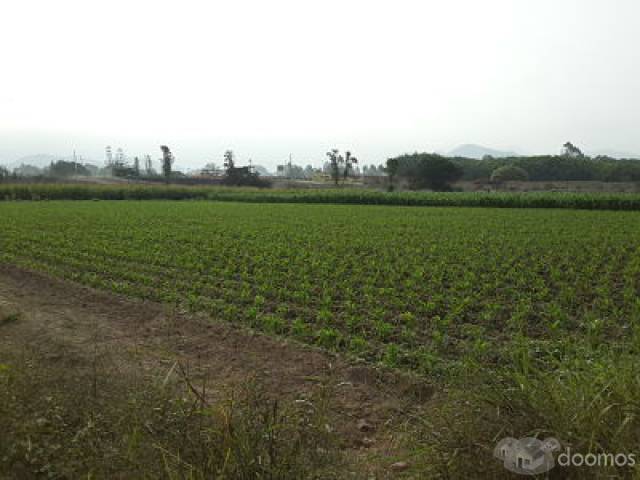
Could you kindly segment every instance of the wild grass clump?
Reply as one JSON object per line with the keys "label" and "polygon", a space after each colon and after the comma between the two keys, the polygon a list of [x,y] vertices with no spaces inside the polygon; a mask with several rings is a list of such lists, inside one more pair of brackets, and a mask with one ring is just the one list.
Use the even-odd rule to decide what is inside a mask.
{"label": "wild grass clump", "polygon": [[4,353],[0,371],[0,479],[70,478],[115,479],[293,479],[324,477],[327,465],[337,464],[332,438],[325,428],[320,405],[308,406],[285,405],[269,399],[257,383],[249,382],[242,387],[225,393],[215,402],[208,402],[186,376],[169,382],[165,371],[164,378],[133,378],[91,368],[65,354],[64,365],[46,360],[48,356],[29,351],[9,357]]}
{"label": "wild grass clump", "polygon": [[[502,424],[506,430],[516,432],[538,432],[542,435],[554,436],[573,452],[599,454],[603,453],[626,454],[640,452],[640,366],[637,353],[626,347],[603,344],[596,347],[586,347],[565,345],[564,352],[560,349],[538,353],[530,347],[528,354],[529,360],[514,360],[512,366],[499,376],[498,382],[488,393],[487,400],[502,412]],[[624,469],[603,469],[599,473],[618,476],[630,475],[630,468]],[[577,469],[575,474],[582,473],[584,469]],[[526,358],[521,353],[518,358]]]}
{"label": "wild grass clump", "polygon": [[[412,438],[420,445],[414,451],[418,464],[421,458],[430,459],[421,465],[425,474],[442,476],[446,478],[478,477],[511,478],[500,461],[493,457],[493,447],[504,437],[556,437],[563,447],[554,455],[564,452],[586,454],[633,454],[637,457],[640,451],[640,366],[637,353],[626,347],[601,346],[596,348],[572,345],[568,342],[561,344],[542,344],[534,342],[520,342],[520,348],[514,348],[504,367],[466,380],[466,390],[453,389],[446,403],[428,419],[419,419]],[[632,478],[638,467],[607,465],[592,466],[562,466],[557,463],[549,478]]]}

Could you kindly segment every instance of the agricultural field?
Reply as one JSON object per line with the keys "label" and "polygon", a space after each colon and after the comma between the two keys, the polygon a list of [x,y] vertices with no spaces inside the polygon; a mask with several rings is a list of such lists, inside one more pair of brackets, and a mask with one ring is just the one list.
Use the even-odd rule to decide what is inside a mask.
{"label": "agricultural field", "polygon": [[[539,430],[552,433],[575,446],[604,451],[640,447],[640,385],[637,362],[640,345],[640,212],[537,209],[423,207],[159,201],[123,202],[94,201],[0,202],[0,262],[36,270],[103,290],[174,305],[177,309],[203,313],[212,319],[291,338],[369,362],[412,373],[451,393],[451,403],[442,411],[443,429],[451,429],[453,416],[465,433],[449,432],[449,439],[467,435],[470,445],[492,442],[500,432]],[[420,432],[422,453],[450,448],[441,432],[436,445],[426,432]],[[477,410],[468,418],[463,409],[452,408],[459,400]],[[456,457],[462,470],[464,455],[474,456],[472,445]],[[456,462],[444,459],[450,474]]]}
{"label": "agricultural field", "polygon": [[215,318],[285,335],[427,375],[446,375],[467,356],[484,361],[494,360],[516,335],[537,339],[574,338],[591,342],[629,338],[640,319],[640,215],[635,213],[534,210],[364,207],[214,203],[126,202],[117,204],[105,202],[71,203],[0,204],[2,220],[0,261],[41,270],[89,285],[131,296],[172,303],[189,310],[206,312]]}

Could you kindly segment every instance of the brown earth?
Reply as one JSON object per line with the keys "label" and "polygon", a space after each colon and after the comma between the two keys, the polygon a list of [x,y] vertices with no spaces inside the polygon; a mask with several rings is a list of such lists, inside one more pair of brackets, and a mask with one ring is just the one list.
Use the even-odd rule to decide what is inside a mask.
{"label": "brown earth", "polygon": [[114,364],[122,375],[133,369],[142,367],[146,371],[172,375],[177,365],[187,372],[194,385],[206,384],[205,396],[214,402],[218,393],[252,379],[257,379],[271,396],[291,401],[302,401],[324,395],[329,403],[329,427],[336,432],[342,445],[362,468],[385,472],[394,461],[402,460],[401,426],[411,416],[425,410],[434,399],[432,387],[423,380],[355,362],[293,341],[269,336],[218,322],[209,318],[175,311],[165,305],[122,297],[12,266],[0,265],[0,316],[20,312],[20,320],[3,326],[0,338],[0,348],[22,348],[26,345],[45,350],[50,361],[63,361],[69,352],[89,362],[98,354]]}

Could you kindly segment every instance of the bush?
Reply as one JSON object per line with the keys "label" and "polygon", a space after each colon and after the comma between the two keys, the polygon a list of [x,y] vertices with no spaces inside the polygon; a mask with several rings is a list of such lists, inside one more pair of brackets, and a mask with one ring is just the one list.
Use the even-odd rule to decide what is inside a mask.
{"label": "bush", "polygon": [[529,177],[528,173],[523,169],[519,167],[508,165],[510,166],[506,166],[500,167],[493,171],[490,178],[491,182],[497,184],[509,181],[527,181]]}
{"label": "bush", "polygon": [[405,176],[409,178],[409,187],[412,189],[420,189],[427,188],[436,191],[451,191],[450,184],[458,180],[462,177],[463,172],[461,168],[449,160],[438,155],[428,155],[423,158],[421,158],[414,167],[405,172]]}

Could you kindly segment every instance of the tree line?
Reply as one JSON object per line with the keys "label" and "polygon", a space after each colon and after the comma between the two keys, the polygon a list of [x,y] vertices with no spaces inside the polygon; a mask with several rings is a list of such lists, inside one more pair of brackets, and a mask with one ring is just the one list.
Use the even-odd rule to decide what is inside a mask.
{"label": "tree line", "polygon": [[452,183],[460,180],[499,183],[506,181],[590,181],[613,182],[633,182],[640,181],[640,160],[632,159],[616,159],[605,156],[590,157],[582,153],[579,148],[568,142],[564,146],[563,152],[559,155],[519,156],[495,158],[487,155],[481,160],[462,157],[446,157],[433,153],[417,153],[401,155],[387,160],[386,170],[392,190],[398,177],[406,179],[410,189],[450,190]]}
{"label": "tree line", "polygon": [[[447,157],[432,153],[417,153],[401,155],[387,160],[386,165],[363,165],[360,169],[358,160],[349,150],[343,154],[335,149],[327,152],[327,159],[321,169],[309,165],[305,168],[290,164],[285,166],[287,178],[309,179],[317,175],[329,176],[335,185],[344,184],[348,177],[365,177],[386,175],[389,179],[389,189],[393,190],[400,178],[411,189],[451,190],[452,183],[461,180],[498,184],[508,181],[575,181],[640,182],[640,159],[616,159],[605,156],[590,157],[582,153],[580,149],[568,141],[560,155],[517,156],[496,158],[487,155],[481,160],[462,157]],[[151,158],[148,154],[144,159],[144,166],[139,158],[135,157],[132,163],[119,159],[102,168],[73,161],[57,161],[42,169],[28,165],[22,165],[11,172],[6,168],[0,167],[0,181],[24,177],[45,177],[64,178],[74,176],[112,176],[129,178],[144,177],[149,180],[174,181],[184,177],[183,173],[173,169],[174,157],[168,146],[162,146],[161,173],[153,169]],[[269,182],[261,177],[257,166],[238,166],[232,151],[228,149],[224,157],[224,171],[220,170],[213,164],[208,164],[203,171],[223,173],[223,183],[230,185],[268,186]]]}

